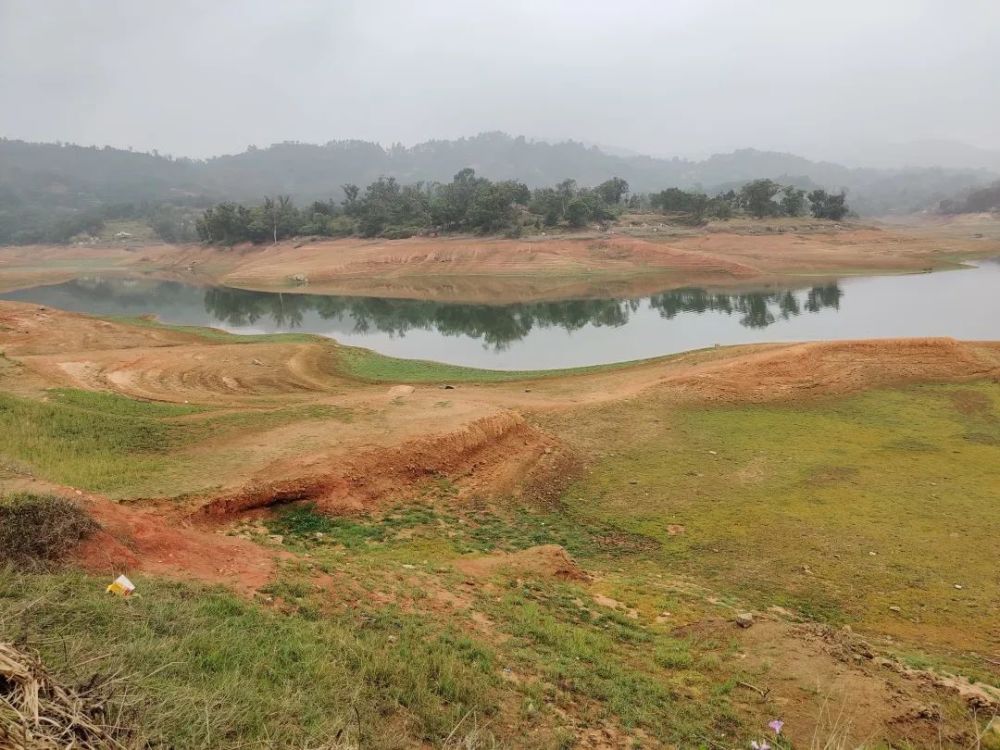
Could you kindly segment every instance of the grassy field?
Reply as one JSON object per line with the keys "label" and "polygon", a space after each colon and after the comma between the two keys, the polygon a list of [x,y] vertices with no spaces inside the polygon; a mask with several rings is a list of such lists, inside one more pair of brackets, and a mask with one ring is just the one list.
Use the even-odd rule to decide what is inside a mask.
{"label": "grassy field", "polygon": [[659,550],[649,557],[665,569],[685,574],[716,590],[740,595],[760,607],[778,605],[826,622],[851,625],[897,638],[903,645],[956,657],[966,669],[986,677],[982,662],[966,662],[961,654],[997,648],[995,627],[1000,618],[1000,582],[996,577],[996,541],[1000,536],[1000,387],[993,384],[928,385],[797,404],[689,407],[643,402],[617,413],[635,439],[608,433],[609,409],[573,421],[573,433],[601,432],[590,436],[603,455],[565,496],[566,511],[580,521],[605,523],[659,542]]}
{"label": "grassy field", "polygon": [[349,409],[319,405],[304,405],[213,414],[209,407],[140,401],[108,393],[63,388],[49,390],[43,400],[20,397],[0,391],[0,455],[10,468],[82,489],[105,493],[117,497],[177,492],[177,482],[212,457],[189,449],[200,443],[251,430],[260,430],[309,419],[351,420]]}
{"label": "grassy field", "polygon": [[[915,663],[942,665],[989,680],[968,653],[987,648],[999,598],[990,547],[1000,529],[996,499],[1000,396],[994,383],[912,387],[795,405],[683,407],[650,399],[576,415],[574,439],[598,458],[553,508],[458,499],[447,480],[430,480],[401,505],[367,516],[330,519],[300,505],[232,530],[296,555],[252,602],[218,589],[135,576],[141,596],[126,602],[103,594],[104,580],[72,572],[41,574],[0,573],[0,624],[8,636],[37,648],[60,674],[82,679],[81,662],[126,676],[127,709],[148,740],[180,747],[308,747],[337,738],[333,747],[399,748],[411,746],[569,748],[588,731],[612,746],[737,747],[756,737],[773,709],[747,700],[745,686],[767,681],[767,668],[744,663],[741,646],[730,636],[672,625],[730,618],[735,607],[782,605],[809,619],[894,635],[893,648]],[[554,578],[543,571],[501,568],[473,583],[459,565],[467,556],[522,550],[541,544],[562,544],[595,580],[589,583]],[[108,418],[187,419],[159,406],[110,403]],[[68,392],[65,409],[92,406],[91,397]]]}
{"label": "grassy field", "polygon": [[9,637],[37,648],[60,674],[83,674],[73,666],[97,658],[101,671],[128,675],[128,709],[147,739],[179,747],[303,747],[340,738],[333,747],[402,748],[424,742],[436,747],[574,747],[573,723],[609,728],[624,740],[626,734],[698,748],[706,737],[741,736],[743,725],[730,706],[729,694],[740,674],[731,643],[675,635],[593,602],[584,585],[523,573],[499,572],[483,587],[466,587],[452,563],[472,551],[522,548],[541,541],[574,540],[592,564],[622,559],[623,550],[603,547],[596,539],[606,529],[578,527],[551,514],[520,511],[504,514],[450,505],[434,486],[421,499],[377,517],[329,520],[303,507],[277,514],[268,531],[283,533],[282,544],[310,561],[291,564],[252,602],[221,590],[134,576],[141,597],[123,601],[103,594],[104,580],[71,572],[35,576],[0,571],[0,625]]}

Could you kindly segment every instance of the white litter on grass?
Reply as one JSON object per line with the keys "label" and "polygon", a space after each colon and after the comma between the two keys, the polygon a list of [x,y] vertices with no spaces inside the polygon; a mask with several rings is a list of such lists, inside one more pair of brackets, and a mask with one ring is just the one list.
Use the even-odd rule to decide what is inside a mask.
{"label": "white litter on grass", "polygon": [[122,597],[129,597],[135,590],[135,586],[125,575],[121,575],[107,586],[106,592],[116,594]]}

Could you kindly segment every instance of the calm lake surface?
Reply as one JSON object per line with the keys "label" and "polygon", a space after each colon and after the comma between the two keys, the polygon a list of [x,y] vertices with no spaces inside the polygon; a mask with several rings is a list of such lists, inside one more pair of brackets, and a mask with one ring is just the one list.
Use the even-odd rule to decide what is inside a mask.
{"label": "calm lake surface", "polygon": [[835,283],[729,294],[687,288],[639,298],[594,299],[499,305],[443,303],[395,299],[255,292],[224,288],[200,288],[179,283],[115,277],[84,277],[66,283],[4,293],[0,297],[102,316],[135,316],[152,313],[166,323],[211,326],[237,333],[309,332],[395,356],[498,369],[547,369],[609,363],[662,355],[715,345],[801,340],[930,336],[994,340],[1000,338],[1000,261],[985,261],[970,269],[913,275],[848,279]]}

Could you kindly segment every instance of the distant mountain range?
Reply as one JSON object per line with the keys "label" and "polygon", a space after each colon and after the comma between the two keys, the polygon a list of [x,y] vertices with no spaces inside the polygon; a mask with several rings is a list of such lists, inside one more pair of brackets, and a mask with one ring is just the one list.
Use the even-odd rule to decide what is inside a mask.
{"label": "distant mountain range", "polygon": [[982,148],[957,141],[938,139],[924,139],[915,141],[896,143],[868,143],[856,144],[851,148],[840,148],[837,152],[845,164],[881,168],[918,167],[940,167],[954,169],[983,169],[1000,174],[1000,150]]}
{"label": "distant mountain range", "polygon": [[232,155],[196,160],[114,149],[0,139],[0,212],[49,208],[72,212],[108,204],[142,201],[198,204],[219,200],[258,201],[263,195],[288,194],[299,202],[342,197],[341,184],[367,184],[382,175],[393,176],[402,182],[447,181],[462,168],[473,167],[478,174],[494,179],[520,179],[533,188],[571,178],[583,185],[594,185],[616,175],[627,180],[634,192],[658,191],[668,187],[699,188],[711,193],[764,177],[798,185],[848,191],[850,206],[864,215],[920,211],[997,179],[1000,162],[985,160],[982,169],[964,167],[852,168],[784,153],[744,149],[699,160],[654,158],[621,151],[612,153],[576,142],[548,143],[494,132],[455,140],[430,141],[411,147],[388,147],[364,141],[337,141],[321,145],[287,142]]}

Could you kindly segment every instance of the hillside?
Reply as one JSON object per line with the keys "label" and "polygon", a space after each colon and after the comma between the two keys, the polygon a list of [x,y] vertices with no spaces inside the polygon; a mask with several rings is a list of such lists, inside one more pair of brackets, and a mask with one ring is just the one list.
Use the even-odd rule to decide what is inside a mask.
{"label": "hillside", "polygon": [[[0,312],[0,615],[7,636],[0,672],[0,698],[36,694],[18,663],[43,659],[52,683],[82,692],[81,714],[120,718],[92,723],[123,740],[76,747],[328,747],[332,750],[748,747],[767,733],[775,748],[872,747],[961,749],[975,747],[998,709],[996,540],[1000,510],[992,501],[998,477],[1000,345],[938,338],[719,347],[610,368],[527,374],[397,360],[310,336],[242,336],[135,320],[104,320],[25,303],[1,302]],[[63,729],[46,699],[40,726],[0,710],[0,747],[57,747],[3,739]],[[126,601],[104,591],[122,570],[138,588]]]}
{"label": "hillside", "polygon": [[926,168],[890,169],[851,168],[781,153],[744,149],[698,161],[612,154],[577,142],[547,143],[499,133],[484,133],[474,137],[386,148],[366,141],[338,141],[321,145],[287,142],[201,161],[114,149],[0,139],[0,224],[14,214],[44,210],[69,213],[108,204],[143,201],[201,205],[218,199],[255,200],[266,194],[290,194],[297,202],[341,197],[343,183],[367,184],[382,175],[397,177],[400,182],[447,181],[461,168],[472,167],[482,176],[494,179],[519,179],[534,187],[572,178],[582,185],[594,185],[613,176],[623,177],[637,193],[671,187],[699,187],[709,192],[761,177],[849,192],[851,204],[860,214],[904,213],[923,209],[960,192],[989,183],[996,176],[985,170]]}

